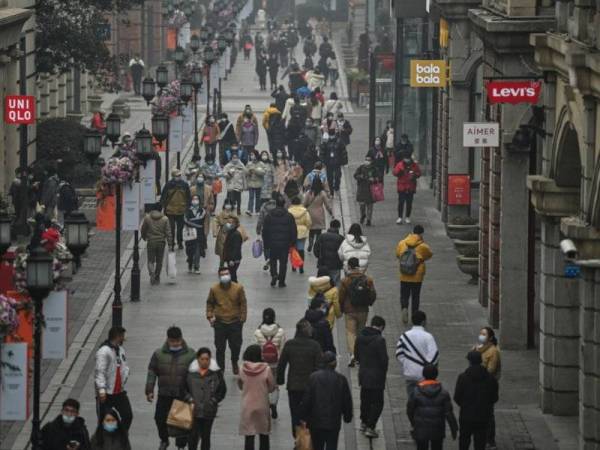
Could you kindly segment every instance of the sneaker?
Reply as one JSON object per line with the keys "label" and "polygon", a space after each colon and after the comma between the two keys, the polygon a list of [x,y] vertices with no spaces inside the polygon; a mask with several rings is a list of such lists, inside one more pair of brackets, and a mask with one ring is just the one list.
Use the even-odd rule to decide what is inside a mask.
{"label": "sneaker", "polygon": [[286,283],[282,281],[281,282],[280,280],[278,284],[279,288],[283,288],[287,287]]}
{"label": "sneaker", "polygon": [[375,430],[372,428],[367,428],[364,433],[366,437],[371,438],[377,438],[379,437],[379,433]]}
{"label": "sneaker", "polygon": [[192,266],[188,266],[188,272],[189,274],[193,273],[193,271]]}
{"label": "sneaker", "polygon": [[403,219],[400,217],[396,220],[396,224],[400,224],[399,225],[403,223]]}
{"label": "sneaker", "polygon": [[183,250],[184,246],[183,243],[179,243],[178,245],[178,249],[181,250]]}
{"label": "sneaker", "polygon": [[406,217],[404,221],[406,224],[410,224],[411,222],[410,218],[408,217],[407,218]]}
{"label": "sneaker", "polygon": [[272,277],[270,285],[272,286],[270,287],[275,287],[275,286],[277,283],[277,277]]}
{"label": "sneaker", "polygon": [[248,216],[251,217],[252,215],[252,213],[248,210],[244,213]]}
{"label": "sneaker", "polygon": [[407,324],[408,322],[408,309],[406,308],[402,308],[402,320],[404,324]]}
{"label": "sneaker", "polygon": [[367,426],[364,422],[361,422],[359,430],[360,430],[360,432],[364,433],[368,427]]}
{"label": "sneaker", "polygon": [[368,227],[372,226],[371,220],[367,220],[366,225]]}
{"label": "sneaker", "polygon": [[277,419],[278,417],[277,405],[270,405],[271,414],[271,418],[273,419]]}
{"label": "sneaker", "polygon": [[194,270],[194,274],[200,275],[201,273],[199,268],[195,269]]}

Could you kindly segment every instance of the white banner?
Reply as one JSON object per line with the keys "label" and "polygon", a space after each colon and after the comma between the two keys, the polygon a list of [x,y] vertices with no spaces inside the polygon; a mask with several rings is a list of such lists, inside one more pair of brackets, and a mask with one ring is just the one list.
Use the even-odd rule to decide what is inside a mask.
{"label": "white banner", "polygon": [[27,343],[1,343],[0,361],[3,363],[0,367],[0,421],[23,421],[27,419],[28,406],[27,391],[28,370],[27,359]]}
{"label": "white banner", "polygon": [[193,131],[193,123],[194,119],[193,110],[191,104],[186,106],[183,110],[183,132],[184,136],[192,135]]}
{"label": "white banner", "polygon": [[499,147],[499,123],[463,123],[463,147]]}
{"label": "white banner", "polygon": [[226,74],[226,65],[225,58],[226,60],[226,55],[224,52],[224,54],[219,63],[218,62],[219,68],[219,75],[221,78],[225,78]]}
{"label": "white banner", "polygon": [[211,88],[211,99],[213,96],[213,92],[214,94],[215,89],[218,89],[218,85],[219,77],[220,70],[218,62],[214,63],[211,67],[211,73],[210,71],[211,78],[210,83],[211,85],[210,90]]}
{"label": "white banner", "polygon": [[156,161],[150,160],[146,161],[146,165],[144,168],[143,164],[140,168],[140,180],[142,192],[141,194],[142,200],[142,204],[152,204],[156,203]]}
{"label": "white banner", "polygon": [[67,357],[67,290],[61,291],[52,291],[48,296],[44,302],[44,313],[46,325],[43,330],[42,344],[42,359],[57,359],[61,360]]}
{"label": "white banner", "polygon": [[225,67],[226,71],[230,71],[231,69],[231,48],[232,47],[228,46],[225,53]]}
{"label": "white banner", "polygon": [[170,118],[169,139],[169,152],[181,152],[183,147],[183,138],[182,134],[183,126],[183,116],[176,116]]}
{"label": "white banner", "polygon": [[123,192],[123,205],[122,230],[129,231],[134,231],[139,230],[140,222],[140,183],[133,183],[130,185],[125,185]]}

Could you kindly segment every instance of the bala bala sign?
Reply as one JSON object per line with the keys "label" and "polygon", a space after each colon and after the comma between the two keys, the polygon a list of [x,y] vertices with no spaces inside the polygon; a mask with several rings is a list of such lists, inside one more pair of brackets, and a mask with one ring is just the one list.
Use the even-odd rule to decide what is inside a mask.
{"label": "bala bala sign", "polygon": [[487,97],[489,104],[507,103],[510,104],[519,104],[524,103],[537,104],[541,91],[541,82],[527,81],[491,81],[486,84]]}

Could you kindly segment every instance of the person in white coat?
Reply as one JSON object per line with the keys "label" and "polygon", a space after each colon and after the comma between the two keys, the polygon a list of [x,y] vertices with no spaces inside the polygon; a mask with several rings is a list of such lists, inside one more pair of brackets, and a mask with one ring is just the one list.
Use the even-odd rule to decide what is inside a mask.
{"label": "person in white coat", "polygon": [[[257,343],[263,351],[263,360],[268,363],[272,371],[276,372],[279,357],[286,339],[285,332],[275,321],[276,317],[275,312],[272,308],[267,308],[263,310],[262,318],[263,317],[261,325],[255,331],[254,336]],[[277,386],[275,390],[269,394],[269,400],[271,412],[271,416],[274,420],[278,417],[277,406],[279,395],[279,387]]]}
{"label": "person in white coat", "polygon": [[95,358],[95,372],[94,376],[97,401],[97,411],[99,419],[101,419],[105,411],[115,408],[121,416],[121,421],[124,428],[128,431],[133,419],[133,415],[131,405],[125,387],[129,374],[129,370],[123,346],[126,331],[123,327],[115,326],[109,330],[108,338],[100,347],[96,353]]}
{"label": "person in white coat", "polygon": [[247,171],[246,167],[240,159],[237,153],[233,153],[231,160],[222,170],[226,180],[227,192],[228,199],[235,209],[236,205],[238,217],[241,213],[241,194],[246,188],[246,177]]}
{"label": "person in white coat", "polygon": [[362,235],[362,231],[361,227],[357,222],[351,225],[345,238],[338,250],[338,255],[344,265],[344,269],[347,270],[348,264],[348,260],[353,257],[356,257],[359,261],[361,270],[366,271],[371,250],[366,237]]}
{"label": "person in white coat", "polygon": [[426,314],[421,311],[416,311],[412,317],[413,327],[401,335],[398,341],[396,349],[396,357],[402,367],[403,374],[405,379],[407,394],[410,399],[419,382],[423,380],[423,368],[428,365],[437,365],[439,356],[438,348],[435,339],[432,334],[425,330]]}

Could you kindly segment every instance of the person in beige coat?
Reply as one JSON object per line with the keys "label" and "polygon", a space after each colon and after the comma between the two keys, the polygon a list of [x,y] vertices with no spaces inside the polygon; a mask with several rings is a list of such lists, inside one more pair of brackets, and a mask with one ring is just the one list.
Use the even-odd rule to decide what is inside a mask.
{"label": "person in beige coat", "polygon": [[314,177],[309,190],[305,195],[303,204],[308,210],[312,222],[309,233],[308,253],[312,251],[313,245],[326,227],[327,222],[325,212],[326,210],[333,219],[334,214],[331,201],[325,190],[320,177]]}
{"label": "person in beige coat", "polygon": [[160,277],[166,244],[168,243],[170,249],[174,247],[174,241],[170,225],[169,220],[160,210],[160,203],[154,206],[152,211],[145,215],[141,228],[141,238],[147,242],[147,252],[148,268],[151,285],[160,284]]}
{"label": "person in beige coat", "polygon": [[[288,208],[288,212],[294,217],[297,228],[297,236],[296,247],[303,261],[305,253],[304,250],[306,240],[308,237],[312,222],[311,217],[307,209],[302,204],[300,197],[294,197],[292,200],[292,205]],[[304,273],[304,266],[299,269],[300,273]],[[295,271],[294,267],[291,271]]]}

